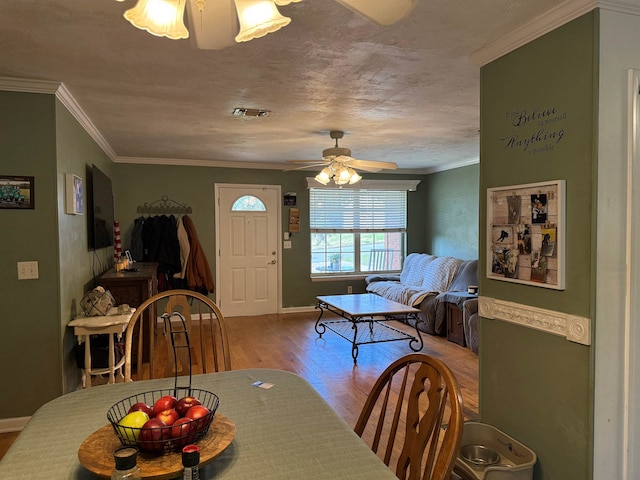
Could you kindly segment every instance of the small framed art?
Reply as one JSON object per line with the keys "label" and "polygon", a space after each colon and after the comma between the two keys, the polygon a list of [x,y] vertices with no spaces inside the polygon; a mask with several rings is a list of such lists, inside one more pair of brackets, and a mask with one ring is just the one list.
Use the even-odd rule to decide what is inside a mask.
{"label": "small framed art", "polygon": [[66,213],[69,214],[80,215],[84,214],[84,192],[83,179],[75,174],[66,174]]}
{"label": "small framed art", "polygon": [[0,175],[0,209],[34,209],[34,176],[14,176]]}

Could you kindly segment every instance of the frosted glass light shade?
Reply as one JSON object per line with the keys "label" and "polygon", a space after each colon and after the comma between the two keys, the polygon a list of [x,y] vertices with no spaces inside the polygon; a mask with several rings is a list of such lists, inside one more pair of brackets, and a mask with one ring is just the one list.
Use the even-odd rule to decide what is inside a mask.
{"label": "frosted glass light shade", "polygon": [[363,178],[356,172],[354,170],[349,181],[349,184],[354,184],[360,181]]}
{"label": "frosted glass light shade", "polygon": [[275,0],[275,2],[273,2],[277,5],[284,6],[291,4],[289,3],[297,3],[301,1],[302,0]]}
{"label": "frosted glass light shade", "polygon": [[245,42],[265,35],[274,32],[287,25],[291,22],[290,18],[282,16],[272,0],[234,0],[240,25],[240,30],[238,34],[235,38],[236,42]]}
{"label": "frosted glass light shade", "polygon": [[324,185],[327,185],[331,178],[330,172],[329,168],[325,167],[315,178],[318,182]]}
{"label": "frosted glass light shade", "polygon": [[184,23],[184,13],[186,0],[139,0],[135,6],[124,13],[124,17],[133,25],[138,28],[157,36],[163,36],[173,39],[183,39],[189,37],[189,33]]}

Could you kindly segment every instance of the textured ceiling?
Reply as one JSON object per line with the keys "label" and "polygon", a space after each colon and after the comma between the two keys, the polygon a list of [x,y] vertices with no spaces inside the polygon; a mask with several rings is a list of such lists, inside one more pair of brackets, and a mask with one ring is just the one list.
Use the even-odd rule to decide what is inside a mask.
{"label": "textured ceiling", "polygon": [[[395,161],[401,168],[424,171],[477,162],[479,154],[479,67],[470,60],[470,54],[510,33],[563,2],[556,0],[421,0],[409,17],[391,26],[378,26],[332,0],[306,0],[279,9],[293,21],[286,27],[263,38],[217,50],[198,50],[191,40],[176,41],[155,37],[130,25],[122,16],[136,1],[90,0],[0,0],[0,76],[62,82],[116,155],[114,161],[220,164],[226,162],[285,166],[286,160],[319,160],[323,149],[334,145],[327,132],[332,128],[347,131],[339,146],[350,148],[357,159]],[[244,118],[232,116],[233,107],[261,108],[272,112],[264,118]]]}

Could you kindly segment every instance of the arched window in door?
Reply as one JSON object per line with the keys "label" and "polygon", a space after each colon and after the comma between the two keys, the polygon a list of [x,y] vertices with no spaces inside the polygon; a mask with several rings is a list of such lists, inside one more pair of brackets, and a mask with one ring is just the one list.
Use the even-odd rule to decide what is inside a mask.
{"label": "arched window in door", "polygon": [[254,196],[249,195],[245,195],[237,199],[232,206],[232,211],[266,211],[266,208],[263,202],[258,198]]}

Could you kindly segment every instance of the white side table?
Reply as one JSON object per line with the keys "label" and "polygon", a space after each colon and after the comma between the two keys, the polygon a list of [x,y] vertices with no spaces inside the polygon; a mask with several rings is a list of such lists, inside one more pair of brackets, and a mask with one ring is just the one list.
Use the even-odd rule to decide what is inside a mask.
{"label": "white side table", "polygon": [[[118,309],[115,307],[110,310],[108,315],[104,316],[78,317],[71,321],[68,326],[73,327],[79,343],[85,342],[84,365],[82,372],[82,380],[83,388],[87,388],[91,387],[91,375],[98,375],[109,374],[109,383],[115,383],[115,372],[119,369],[119,376],[123,379],[122,367],[125,360],[124,356],[116,365],[115,363],[114,338],[113,334],[117,334],[120,340],[129,323],[130,318],[135,311],[133,308],[127,314],[118,314]],[[109,334],[109,366],[106,368],[92,369],[91,364],[91,359],[90,336],[95,334]]]}

